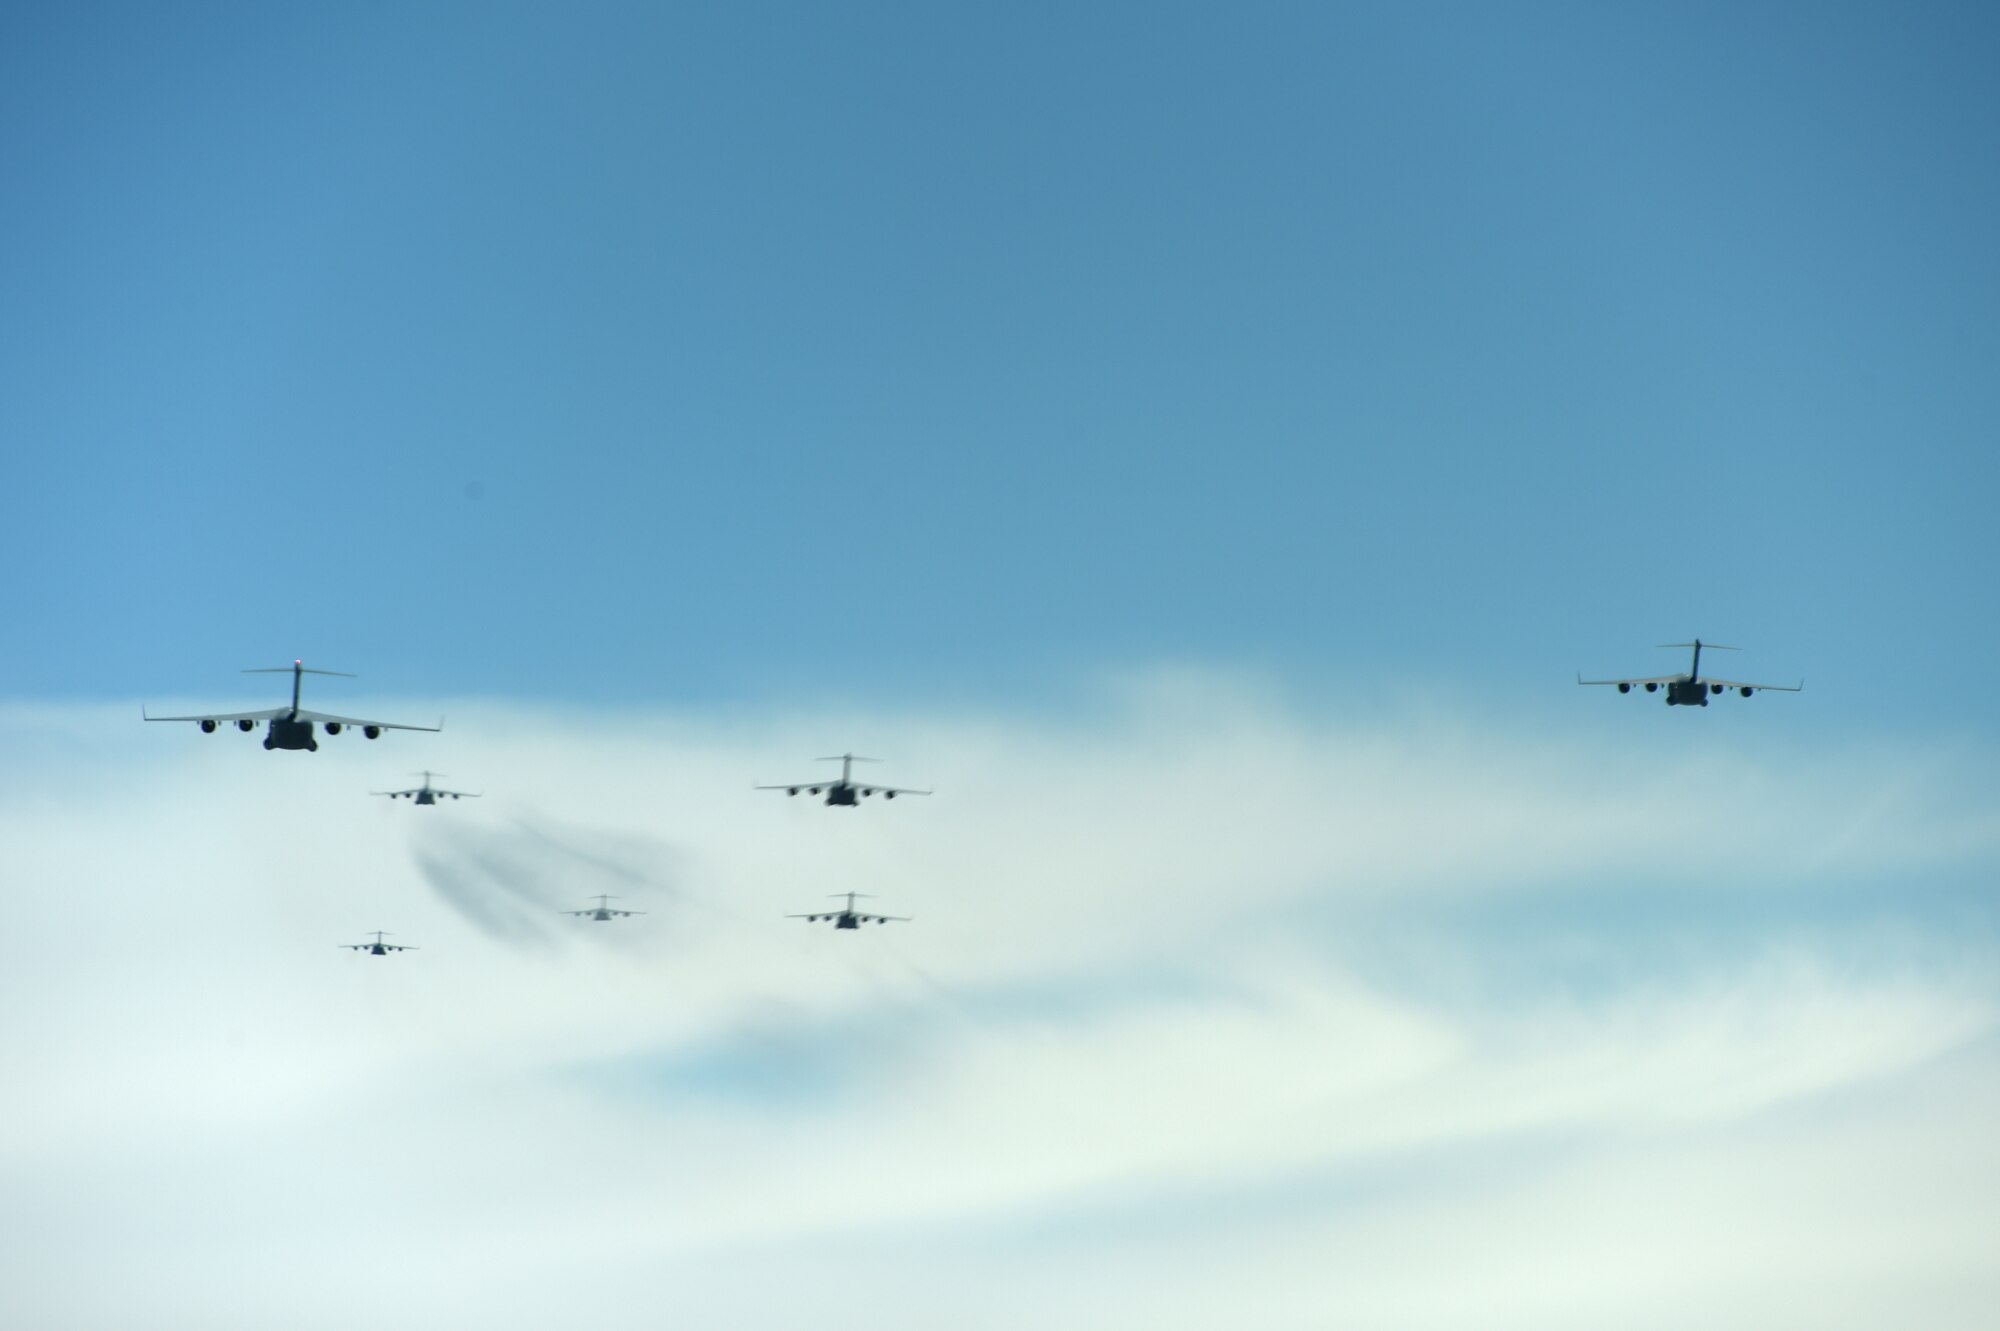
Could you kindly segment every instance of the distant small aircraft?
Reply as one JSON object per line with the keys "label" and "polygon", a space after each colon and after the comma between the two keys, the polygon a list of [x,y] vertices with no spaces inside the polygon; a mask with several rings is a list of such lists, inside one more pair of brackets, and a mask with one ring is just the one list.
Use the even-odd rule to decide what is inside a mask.
{"label": "distant small aircraft", "polygon": [[437,732],[440,727],[426,727],[350,718],[302,710],[299,705],[303,673],[355,677],[347,673],[306,668],[297,660],[289,667],[250,669],[242,673],[290,673],[293,678],[291,706],[240,714],[215,714],[153,718],[141,707],[144,721],[194,721],[204,733],[213,733],[221,723],[234,723],[240,731],[251,732],[259,721],[269,721],[268,735],[263,742],[264,749],[318,750],[313,724],[318,723],[328,735],[337,735],[346,727],[359,727],[368,739],[378,739],[385,729]]}
{"label": "distant small aircraft", "polygon": [[1662,685],[1667,689],[1666,704],[1670,706],[1707,706],[1711,695],[1720,695],[1733,687],[1746,699],[1759,690],[1800,692],[1803,685],[1787,686],[1739,682],[1702,677],[1699,672],[1701,652],[1705,647],[1710,650],[1740,650],[1732,647],[1695,640],[1691,643],[1661,644],[1668,648],[1693,647],[1693,657],[1689,672],[1677,675],[1637,679],[1584,680],[1579,673],[1577,682],[1581,685],[1615,685],[1621,694],[1629,693],[1635,685],[1641,687],[1648,693],[1655,693]]}
{"label": "distant small aircraft", "polygon": [[447,775],[426,770],[420,773],[424,779],[422,786],[415,789],[387,792],[369,792],[373,796],[385,796],[392,799],[409,798],[417,805],[435,805],[442,798],[460,799],[482,797],[479,793],[456,792],[432,787],[431,777]]}
{"label": "distant small aircraft", "polygon": [[912,917],[895,917],[858,912],[854,906],[856,897],[873,895],[864,893],[851,892],[830,894],[834,899],[845,898],[847,905],[840,911],[788,915],[787,918],[804,918],[811,922],[833,920],[837,929],[849,930],[858,929],[862,923],[873,922],[880,924],[892,921],[908,922]]}
{"label": "distant small aircraft", "polygon": [[572,910],[561,912],[572,916],[587,917],[599,922],[607,922],[617,917],[627,917],[647,913],[642,911],[634,911],[608,907],[608,900],[617,898],[607,894],[598,894],[597,899],[599,903],[598,907],[579,910]]}
{"label": "distant small aircraft", "polygon": [[370,954],[376,956],[386,956],[393,952],[408,950],[420,950],[413,946],[386,944],[383,940],[387,931],[378,930],[372,943],[341,945],[337,946]]}
{"label": "distant small aircraft", "polygon": [[851,780],[851,767],[854,762],[876,762],[882,760],[845,754],[817,759],[825,762],[840,761],[843,765],[840,779],[833,781],[814,781],[756,786],[757,790],[786,790],[789,796],[795,796],[803,790],[812,795],[818,795],[824,790],[826,794],[825,804],[830,806],[858,807],[859,798],[880,793],[886,799],[892,799],[899,795],[930,795],[932,791],[889,787],[878,785],[858,785]]}

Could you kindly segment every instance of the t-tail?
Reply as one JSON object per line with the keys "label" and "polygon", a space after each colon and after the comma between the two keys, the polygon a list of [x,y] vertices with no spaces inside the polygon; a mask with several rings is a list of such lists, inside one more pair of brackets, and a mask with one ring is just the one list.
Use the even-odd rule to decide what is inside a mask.
{"label": "t-tail", "polygon": [[878,762],[883,760],[848,753],[841,755],[819,758],[818,761],[840,761],[843,765],[842,774],[840,780],[842,785],[851,785],[851,765],[855,762]]}
{"label": "t-tail", "polygon": [[1702,650],[1706,647],[1711,650],[1741,650],[1738,648],[1721,644],[1705,643],[1698,639],[1691,642],[1659,645],[1667,648],[1690,647],[1694,650],[1689,673],[1689,679],[1699,679],[1699,663]]}
{"label": "t-tail", "polygon": [[293,712],[299,711],[301,690],[302,675],[306,673],[353,678],[357,677],[348,672],[342,672],[303,667],[301,659],[295,659],[291,666],[287,667],[245,669],[242,673],[290,673],[293,677],[291,708]]}

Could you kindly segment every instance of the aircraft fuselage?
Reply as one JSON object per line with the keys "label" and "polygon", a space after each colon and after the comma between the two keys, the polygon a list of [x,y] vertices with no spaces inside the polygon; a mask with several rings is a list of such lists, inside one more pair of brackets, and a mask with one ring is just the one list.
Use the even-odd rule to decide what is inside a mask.
{"label": "aircraft fuselage", "polygon": [[297,720],[291,717],[273,717],[269,723],[268,734],[263,746],[268,750],[279,749],[317,751],[318,746],[314,736],[314,724],[310,721]]}
{"label": "aircraft fuselage", "polygon": [[836,917],[836,928],[850,930],[858,929],[860,925],[860,918],[856,913],[844,912]]}
{"label": "aircraft fuselage", "polygon": [[437,801],[434,792],[426,789],[417,792],[414,797],[414,803],[418,805],[435,805]]}
{"label": "aircraft fuselage", "polygon": [[[1707,706],[1709,702],[1710,687],[1693,678],[1668,682],[1666,702],[1668,706]],[[1715,691],[1720,692],[1719,686]]]}

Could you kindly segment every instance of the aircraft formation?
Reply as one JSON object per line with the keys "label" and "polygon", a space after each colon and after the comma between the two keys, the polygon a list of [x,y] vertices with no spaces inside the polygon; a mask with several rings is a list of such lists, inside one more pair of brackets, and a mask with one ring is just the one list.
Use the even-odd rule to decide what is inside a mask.
{"label": "aircraft formation", "polygon": [[[192,722],[206,735],[230,724],[247,734],[263,722],[267,727],[263,748],[317,752],[316,731],[330,737],[358,728],[368,740],[379,739],[388,730],[439,733],[444,725],[429,726],[347,717],[301,708],[302,676],[309,674],[354,678],[345,672],[308,668],[297,658],[289,667],[255,668],[242,673],[289,673],[292,677],[290,706],[246,712],[220,712],[156,718],[142,707],[144,722]],[[1578,685],[1615,687],[1621,695],[1638,688],[1649,694],[1665,690],[1666,705],[1707,707],[1711,699],[1733,690],[1746,699],[1759,692],[1800,692],[1804,681],[1789,686],[1722,679],[1701,675],[1701,652],[1740,649],[1698,640],[1661,646],[1693,649],[1688,671],[1674,675],[1586,680],[1578,672]],[[827,807],[858,808],[863,800],[879,795],[886,801],[901,795],[929,796],[933,791],[854,780],[853,764],[880,760],[847,753],[816,760],[841,763],[839,778],[756,785],[756,790],[784,790],[788,796],[822,796]],[[855,902],[869,893],[833,893],[845,906],[786,916],[811,923],[831,922],[837,930],[858,931],[863,925],[910,921],[912,917],[884,915],[858,910]],[[368,793],[393,800],[408,799],[416,806],[435,806],[445,799],[481,798],[481,793],[449,790],[432,785],[433,778],[445,774],[424,770],[419,787]],[[642,915],[648,912],[611,907],[612,894],[597,894],[594,906],[559,913],[602,923]],[[386,943],[387,930],[375,930],[372,942],[338,944],[343,948],[379,957],[417,949],[415,945]]]}

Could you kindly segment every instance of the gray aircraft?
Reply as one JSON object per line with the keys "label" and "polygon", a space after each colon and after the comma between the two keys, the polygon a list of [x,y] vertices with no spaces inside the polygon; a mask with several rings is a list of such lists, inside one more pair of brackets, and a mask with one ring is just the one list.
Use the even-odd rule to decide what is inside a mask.
{"label": "gray aircraft", "polygon": [[619,917],[627,917],[647,913],[642,911],[634,911],[608,907],[608,900],[619,899],[609,894],[597,894],[597,907],[561,912],[568,915],[579,917],[587,917],[598,922],[607,922]]}
{"label": "gray aircraft", "polygon": [[1801,691],[1803,685],[1785,686],[1742,682],[1704,677],[1700,674],[1700,657],[1703,650],[1740,650],[1732,647],[1695,640],[1691,643],[1661,644],[1671,648],[1692,647],[1693,657],[1689,671],[1679,675],[1633,679],[1584,680],[1579,673],[1577,681],[1580,685],[1614,685],[1621,694],[1629,693],[1636,685],[1648,693],[1657,692],[1663,685],[1666,690],[1665,703],[1670,706],[1707,706],[1712,695],[1720,695],[1733,688],[1746,698],[1759,691]]}
{"label": "gray aircraft", "polygon": [[880,794],[886,799],[892,799],[899,795],[930,795],[932,791],[859,784],[850,779],[853,762],[876,762],[881,760],[849,754],[817,759],[825,762],[840,761],[843,765],[840,779],[831,781],[813,781],[756,786],[764,790],[785,790],[789,796],[797,796],[802,790],[812,795],[826,794],[825,804],[829,806],[859,807],[859,798]]}
{"label": "gray aircraft", "polygon": [[204,733],[213,733],[220,724],[233,723],[241,732],[251,732],[261,720],[269,723],[263,748],[318,751],[313,729],[316,723],[329,735],[337,735],[345,728],[358,727],[368,739],[378,739],[385,729],[436,732],[443,727],[426,727],[350,718],[304,710],[299,706],[302,675],[309,673],[353,678],[349,673],[305,668],[298,659],[289,667],[250,669],[242,673],[289,673],[293,676],[291,706],[247,713],[198,715],[154,718],[141,709],[145,721],[195,721]]}
{"label": "gray aircraft", "polygon": [[374,956],[385,956],[391,953],[408,950],[420,950],[411,945],[392,945],[383,941],[387,931],[374,931],[375,937],[372,943],[340,945],[336,946],[367,953]]}
{"label": "gray aircraft", "polygon": [[433,787],[431,783],[431,777],[447,775],[426,770],[419,773],[424,779],[420,788],[388,792],[369,792],[373,796],[385,796],[392,799],[409,798],[418,806],[433,805],[444,799],[481,798],[479,793],[456,792]]}
{"label": "gray aircraft", "polygon": [[893,921],[908,922],[912,917],[895,917],[865,913],[856,910],[854,904],[857,897],[873,895],[863,893],[850,892],[830,894],[835,899],[845,898],[846,908],[837,911],[787,915],[787,918],[804,918],[811,922],[830,920],[834,922],[837,929],[848,930],[858,929],[864,923],[873,922],[881,924]]}

